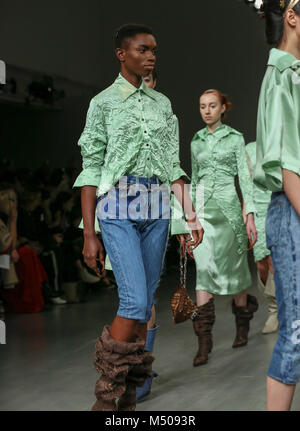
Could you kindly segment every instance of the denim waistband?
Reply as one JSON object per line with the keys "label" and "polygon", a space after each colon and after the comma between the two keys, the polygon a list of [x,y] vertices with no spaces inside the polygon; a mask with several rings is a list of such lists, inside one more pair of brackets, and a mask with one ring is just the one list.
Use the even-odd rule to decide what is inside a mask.
{"label": "denim waistband", "polygon": [[284,199],[285,195],[286,196],[284,191],[279,191],[277,192],[272,192],[271,199],[271,201],[279,199]]}
{"label": "denim waistband", "polygon": [[272,192],[272,197],[275,196],[273,197],[279,196],[283,194],[285,194],[285,192],[283,191],[280,191],[276,192]]}
{"label": "denim waistband", "polygon": [[146,186],[153,184],[162,184],[162,182],[155,176],[153,176],[149,178],[145,177],[141,177],[132,175],[128,175],[124,176],[120,179],[127,178],[127,183],[134,184],[142,184]]}

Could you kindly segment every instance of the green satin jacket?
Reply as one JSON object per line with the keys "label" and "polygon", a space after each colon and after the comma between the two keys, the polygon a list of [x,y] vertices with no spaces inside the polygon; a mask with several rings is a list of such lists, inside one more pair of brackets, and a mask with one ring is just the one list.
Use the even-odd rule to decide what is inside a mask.
{"label": "green satin jacket", "polygon": [[259,101],[257,124],[257,160],[254,178],[255,184],[265,190],[267,189],[275,192],[283,190],[282,179],[282,168],[288,169],[300,175],[300,61],[290,54],[279,49],[273,48],[270,52],[267,68],[261,89]]}
{"label": "green satin jacket", "polygon": [[[259,213],[258,215],[262,217],[266,217],[267,208],[270,202],[271,196],[271,192],[268,190],[263,190],[254,184],[253,191],[254,201],[257,213]],[[256,149],[257,145],[256,142],[251,142],[246,145],[246,150],[249,156],[252,173],[252,176],[255,170],[256,162]]]}

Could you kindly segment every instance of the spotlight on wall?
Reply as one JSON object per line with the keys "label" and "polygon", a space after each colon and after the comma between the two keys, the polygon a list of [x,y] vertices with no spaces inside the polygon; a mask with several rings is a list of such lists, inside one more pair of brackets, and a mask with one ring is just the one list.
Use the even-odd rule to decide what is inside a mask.
{"label": "spotlight on wall", "polygon": [[245,0],[245,3],[252,6],[258,11],[261,7],[263,3],[263,0]]}

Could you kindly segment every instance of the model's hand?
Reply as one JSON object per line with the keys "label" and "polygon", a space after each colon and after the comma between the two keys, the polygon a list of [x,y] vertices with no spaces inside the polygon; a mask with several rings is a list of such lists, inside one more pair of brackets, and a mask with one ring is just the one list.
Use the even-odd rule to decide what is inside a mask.
{"label": "model's hand", "polygon": [[195,220],[188,220],[187,222],[192,231],[192,236],[189,234],[181,234],[177,235],[177,238],[181,245],[181,247],[184,247],[184,243],[186,239],[187,241],[187,251],[190,256],[194,259],[193,250],[194,249],[202,242],[204,233],[204,230],[201,224],[198,219],[193,219]]}
{"label": "model's hand", "polygon": [[103,272],[105,264],[104,259],[103,247],[98,239],[95,233],[89,236],[85,236],[84,241],[84,245],[82,253],[84,257],[84,261],[88,267],[92,269],[96,272],[97,276],[101,278],[101,273],[98,264],[99,261]]}
{"label": "model's hand", "polygon": [[256,243],[257,239],[257,232],[256,227],[254,221],[254,217],[253,213],[249,213],[247,217],[246,231],[250,244],[254,245]]}
{"label": "model's hand", "polygon": [[191,240],[188,244],[188,247],[190,247],[193,249],[197,248],[200,243],[202,242],[204,233],[204,230],[197,216],[196,216],[192,219],[188,219],[187,222],[188,225],[192,231],[192,235]]}

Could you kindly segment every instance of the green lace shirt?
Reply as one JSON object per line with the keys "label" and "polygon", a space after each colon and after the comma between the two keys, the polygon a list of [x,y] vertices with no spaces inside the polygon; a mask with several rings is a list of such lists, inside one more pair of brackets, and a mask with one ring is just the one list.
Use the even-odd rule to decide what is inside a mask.
{"label": "green lace shirt", "polygon": [[118,182],[121,176],[130,174],[145,177],[157,176],[164,183],[169,185],[181,177],[189,178],[180,167],[178,129],[177,120],[172,111],[171,104],[168,98],[162,94],[146,86],[143,80],[139,88],[134,87],[120,74],[114,83],[91,100],[86,119],[86,124],[78,143],[81,148],[83,163],[83,170],[74,182],[74,187],[80,187],[85,185],[96,186],[98,196],[102,195]]}

